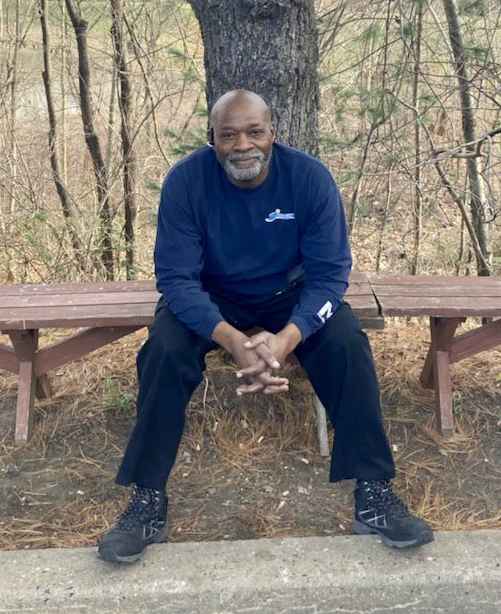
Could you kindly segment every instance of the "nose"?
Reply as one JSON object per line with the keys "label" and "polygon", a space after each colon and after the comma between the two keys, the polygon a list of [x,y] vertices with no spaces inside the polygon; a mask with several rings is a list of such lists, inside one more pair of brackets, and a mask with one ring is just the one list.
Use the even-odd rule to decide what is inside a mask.
{"label": "nose", "polygon": [[234,146],[234,150],[241,152],[248,151],[254,149],[254,145],[250,141],[246,133],[242,131],[237,134],[236,140]]}

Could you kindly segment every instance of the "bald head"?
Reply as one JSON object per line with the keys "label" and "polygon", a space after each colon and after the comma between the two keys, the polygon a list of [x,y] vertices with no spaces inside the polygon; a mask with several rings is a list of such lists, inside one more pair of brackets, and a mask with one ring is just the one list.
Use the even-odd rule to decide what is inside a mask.
{"label": "bald head", "polygon": [[267,176],[275,133],[271,121],[271,112],[269,107],[259,95],[246,90],[233,90],[223,95],[215,102],[210,115],[210,124],[213,135],[213,146],[218,160],[223,167],[230,181],[239,187],[252,188],[262,183]]}
{"label": "bald head", "polygon": [[243,89],[237,89],[225,93],[217,99],[212,108],[210,115],[210,123],[211,127],[215,127],[223,114],[246,105],[256,112],[262,112],[265,120],[271,123],[271,110],[262,97],[251,91]]}

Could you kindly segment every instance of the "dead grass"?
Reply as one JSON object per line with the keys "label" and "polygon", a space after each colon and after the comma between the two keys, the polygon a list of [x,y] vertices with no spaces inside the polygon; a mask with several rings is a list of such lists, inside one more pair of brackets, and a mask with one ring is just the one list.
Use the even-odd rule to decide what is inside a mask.
{"label": "dead grass", "polygon": [[[296,366],[291,368],[293,386],[289,396],[235,398],[233,368],[228,356],[220,352],[209,355],[207,376],[190,404],[188,426],[169,485],[170,540],[178,541],[343,533],[349,532],[352,507],[351,483],[331,486],[327,483],[329,460],[319,457],[310,385]],[[37,403],[34,433],[29,444],[17,448],[12,445],[15,391],[15,378],[0,373],[0,548],[71,547],[92,544],[112,523],[127,499],[127,492],[112,483],[134,415],[135,381],[135,355],[145,332],[132,335],[50,375],[55,397]],[[436,529],[455,530],[501,527],[501,435],[499,351],[486,353],[454,366],[454,407],[457,432],[445,441],[435,430],[432,393],[421,388],[418,378],[428,344],[428,332],[424,322],[394,320],[385,331],[371,333],[385,411],[386,423],[398,468],[397,487],[412,509],[427,519]]]}

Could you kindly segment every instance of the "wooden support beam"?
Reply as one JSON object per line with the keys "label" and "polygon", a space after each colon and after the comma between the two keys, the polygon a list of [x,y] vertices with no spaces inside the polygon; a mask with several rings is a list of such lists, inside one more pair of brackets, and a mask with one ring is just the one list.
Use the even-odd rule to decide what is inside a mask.
{"label": "wooden support beam", "polygon": [[135,331],[143,327],[141,326],[134,326],[130,327],[115,327],[93,328],[85,329],[71,337],[49,347],[39,350],[36,357],[35,364],[35,373],[39,376],[45,374],[49,371],[81,357],[93,351]]}
{"label": "wooden support beam", "polygon": [[501,344],[501,320],[497,320],[484,325],[455,338],[451,344],[450,355],[451,363],[456,362],[468,357],[476,354],[482,351],[493,349]]}
{"label": "wooden support beam", "polygon": [[424,388],[434,388],[434,356],[437,351],[449,351],[456,330],[460,323],[464,322],[466,318],[444,318],[430,317],[430,332],[431,336],[430,343],[430,347],[428,351],[420,378],[420,382]]}
{"label": "wooden support beam", "polygon": [[46,374],[36,377],[36,383],[35,394],[38,399],[46,399],[50,398],[53,394],[52,388],[50,384],[49,380]]}
{"label": "wooden support beam", "polygon": [[18,373],[19,366],[17,358],[15,353],[13,349],[3,344],[0,344],[0,369],[6,370],[13,373]]}
{"label": "wooden support beam", "polygon": [[320,454],[324,457],[329,456],[330,452],[329,453],[328,437],[327,424],[326,411],[323,405],[317,395],[315,393],[314,399],[314,403],[316,412],[317,430],[319,444]]}
{"label": "wooden support beam", "polygon": [[38,330],[29,330],[25,331],[10,331],[9,336],[12,342],[19,363],[18,378],[18,389],[16,415],[15,442],[22,443],[27,441],[30,434],[32,419],[32,410],[35,390],[35,382],[34,361],[35,355],[38,345]]}
{"label": "wooden support beam", "polygon": [[436,396],[436,410],[437,426],[441,434],[445,437],[452,435],[454,431],[453,405],[452,386],[450,372],[450,366],[449,353],[446,351],[436,351],[433,366]]}

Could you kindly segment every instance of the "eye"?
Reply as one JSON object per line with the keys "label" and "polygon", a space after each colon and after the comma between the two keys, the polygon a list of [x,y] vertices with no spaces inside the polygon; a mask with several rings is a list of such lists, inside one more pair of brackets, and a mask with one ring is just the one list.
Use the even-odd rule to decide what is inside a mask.
{"label": "eye", "polygon": [[263,136],[265,132],[264,129],[256,128],[251,130],[250,134],[255,137],[259,137]]}
{"label": "eye", "polygon": [[228,132],[224,132],[220,134],[220,139],[224,141],[231,141],[234,137],[234,133]]}

